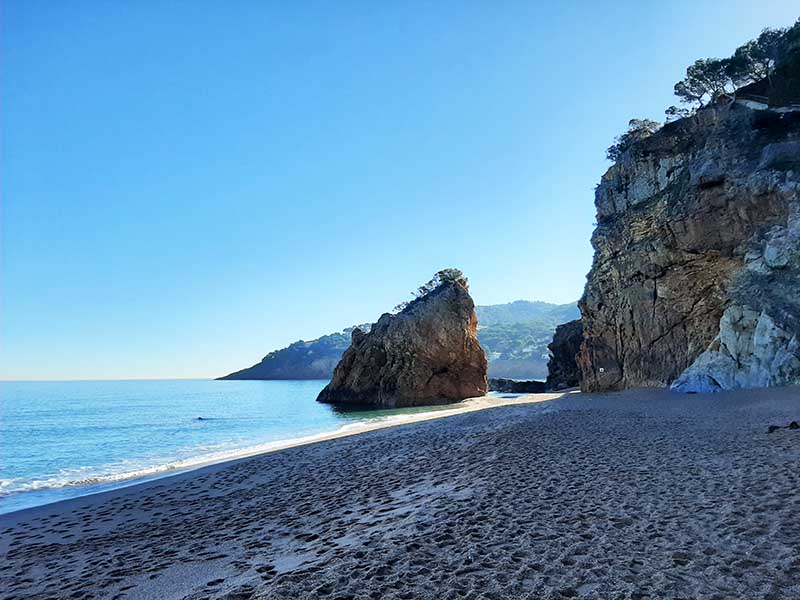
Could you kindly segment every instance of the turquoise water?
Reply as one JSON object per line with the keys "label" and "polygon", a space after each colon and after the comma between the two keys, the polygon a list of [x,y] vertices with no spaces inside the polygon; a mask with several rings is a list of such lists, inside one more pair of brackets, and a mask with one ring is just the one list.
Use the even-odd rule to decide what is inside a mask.
{"label": "turquoise water", "polygon": [[407,413],[438,410],[434,407],[396,410],[345,412],[314,401],[326,381],[238,381],[168,380],[160,381],[0,382],[2,409],[0,413],[0,512],[7,512],[121,486],[204,464],[270,448],[274,443],[357,426],[366,421],[394,419]]}

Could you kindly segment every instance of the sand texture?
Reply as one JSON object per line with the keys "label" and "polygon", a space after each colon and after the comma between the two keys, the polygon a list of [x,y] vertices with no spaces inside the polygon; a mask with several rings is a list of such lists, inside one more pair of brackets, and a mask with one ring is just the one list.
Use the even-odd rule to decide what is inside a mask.
{"label": "sand texture", "polygon": [[800,599],[800,430],[782,429],[768,435],[767,426],[800,419],[800,388],[699,396],[647,390],[603,395],[570,394],[543,402],[483,410],[293,448],[223,464],[134,487],[0,517],[0,596],[7,599],[80,598],[376,599],[702,599]]}

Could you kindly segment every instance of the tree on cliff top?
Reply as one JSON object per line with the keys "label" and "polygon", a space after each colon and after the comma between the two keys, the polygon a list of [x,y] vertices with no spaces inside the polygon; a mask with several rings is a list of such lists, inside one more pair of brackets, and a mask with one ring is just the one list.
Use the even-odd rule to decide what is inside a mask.
{"label": "tree on cliff top", "polygon": [[447,268],[437,272],[427,283],[419,287],[415,295],[418,299],[428,294],[443,284],[450,282],[459,282],[463,284],[467,284],[467,279],[461,270],[454,268]]}
{"label": "tree on cliff top", "polygon": [[[695,111],[727,95],[734,96],[739,88],[751,83],[767,80],[772,88],[772,75],[776,68],[788,63],[800,54],[800,19],[790,28],[764,29],[758,37],[738,47],[731,57],[721,59],[717,58],[699,59],[687,68],[685,77],[674,85],[674,92],[682,102],[691,106],[687,107],[670,106],[665,112],[668,122],[694,115]],[[628,131],[615,138],[614,144],[607,149],[606,157],[615,163],[627,149],[637,142],[648,137],[660,128],[660,123],[647,119],[631,119]]]}
{"label": "tree on cliff top", "polygon": [[686,77],[674,85],[674,92],[684,103],[696,104],[701,107],[725,94],[733,94],[739,86],[750,81],[743,71],[745,62],[741,61],[734,62],[732,58],[721,59],[713,58],[711,59],[700,59],[687,68]]}
{"label": "tree on cliff top", "polygon": [[414,299],[410,302],[403,302],[394,307],[392,312],[396,313],[400,312],[404,309],[412,302],[426,296],[444,284],[450,282],[458,282],[465,286],[468,281],[461,270],[454,268],[447,268],[439,271],[427,282],[421,286],[413,293]]}
{"label": "tree on cliff top", "polygon": [[794,52],[800,49],[800,20],[791,27],[777,29],[765,28],[758,37],[737,48],[731,57],[722,59],[714,58],[698,60],[687,68],[685,78],[675,84],[674,91],[683,103],[692,105],[691,109],[680,109],[674,106],[667,109],[667,116],[673,119],[683,117],[725,95],[734,95],[739,87],[765,79],[770,80],[774,70]]}
{"label": "tree on cliff top", "polygon": [[606,155],[609,160],[616,162],[625,151],[633,144],[650,136],[661,127],[661,123],[648,119],[631,119],[629,123],[628,131],[615,138],[615,143],[607,149]]}
{"label": "tree on cliff top", "polygon": [[746,74],[754,80],[769,79],[776,66],[789,50],[790,40],[788,35],[789,29],[764,29],[756,40],[752,40],[737,49],[731,58],[732,68]]}

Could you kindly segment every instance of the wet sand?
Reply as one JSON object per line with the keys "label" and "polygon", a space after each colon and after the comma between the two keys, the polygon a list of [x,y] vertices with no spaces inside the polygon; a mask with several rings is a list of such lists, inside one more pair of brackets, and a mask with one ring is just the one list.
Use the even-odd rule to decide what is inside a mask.
{"label": "wet sand", "polygon": [[570,394],[528,404],[529,396],[512,404],[333,439],[221,464],[132,487],[0,516],[0,598],[253,598],[408,599],[539,598],[645,599],[800,598],[800,430],[782,429],[768,435],[768,426],[800,419],[800,387],[699,396],[649,390],[601,395]]}

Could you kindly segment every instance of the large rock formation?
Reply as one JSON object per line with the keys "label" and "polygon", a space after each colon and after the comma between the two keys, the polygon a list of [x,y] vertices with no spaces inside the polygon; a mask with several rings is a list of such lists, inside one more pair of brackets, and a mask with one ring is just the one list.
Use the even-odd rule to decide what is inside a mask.
{"label": "large rock formation", "polygon": [[436,288],[412,302],[397,314],[383,314],[368,334],[358,329],[353,331],[351,345],[335,369],[332,380],[322,391],[317,399],[322,402],[389,407],[413,406],[449,402],[487,394],[487,358],[477,339],[477,315],[465,279],[443,282]]}
{"label": "large rock formation", "polygon": [[546,384],[547,390],[559,390],[579,386],[581,381],[581,370],[578,364],[577,359],[583,340],[583,329],[581,320],[577,319],[560,325],[556,329],[552,342],[548,345],[551,355],[548,365],[548,375]]}
{"label": "large rock formation", "polygon": [[800,382],[798,338],[800,324],[800,112],[789,108],[756,110],[734,103],[721,104],[699,111],[695,116],[671,123],[647,139],[633,145],[604,176],[596,191],[597,227],[591,240],[596,253],[581,305],[585,340],[578,360],[583,372],[583,388],[588,391],[670,385],[682,391],[702,391]]}

